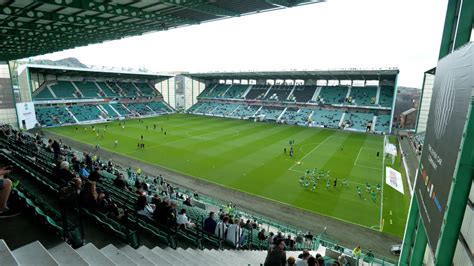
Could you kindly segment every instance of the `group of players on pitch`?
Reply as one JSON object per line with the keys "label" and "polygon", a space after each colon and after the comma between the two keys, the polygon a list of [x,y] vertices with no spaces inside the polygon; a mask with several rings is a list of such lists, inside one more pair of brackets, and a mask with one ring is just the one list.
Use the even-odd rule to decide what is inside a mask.
{"label": "group of players on pitch", "polygon": [[[104,136],[107,131],[108,126],[106,123],[103,129],[98,128],[97,129],[95,125],[90,125],[90,132],[96,136],[97,140],[103,140]],[[137,147],[139,149],[143,149],[145,148],[144,137],[145,136],[141,135],[138,142]],[[120,127],[123,131],[125,128],[125,121],[123,121],[118,123],[119,129]],[[118,148],[119,141],[115,140],[113,144],[114,144],[114,148]],[[163,129],[165,128],[161,127],[161,133],[167,136],[167,132]],[[95,147],[97,151],[98,150],[100,149],[100,145],[97,143]],[[157,124],[153,124],[153,128],[155,131],[158,127]],[[138,122],[143,124],[145,120],[141,119],[138,119]],[[88,132],[88,127],[83,127],[84,131]],[[149,126],[147,125],[145,126],[146,130],[149,130]],[[78,132],[79,128],[80,127],[75,127],[76,132]]]}
{"label": "group of players on pitch", "polygon": [[[322,169],[315,168],[313,169],[306,169],[305,175],[299,177],[299,184],[306,189],[310,189],[311,192],[315,192],[318,186],[318,182],[325,179],[325,188],[330,189],[331,187],[336,188],[338,183],[337,177],[331,182],[330,172]],[[374,203],[377,201],[377,194],[381,192],[381,185],[377,184],[374,189],[366,180],[366,192],[369,193]],[[356,187],[357,193],[360,199],[366,200],[363,194],[362,188],[358,184]],[[342,187],[349,187],[347,179],[342,179],[341,184],[342,182]]]}

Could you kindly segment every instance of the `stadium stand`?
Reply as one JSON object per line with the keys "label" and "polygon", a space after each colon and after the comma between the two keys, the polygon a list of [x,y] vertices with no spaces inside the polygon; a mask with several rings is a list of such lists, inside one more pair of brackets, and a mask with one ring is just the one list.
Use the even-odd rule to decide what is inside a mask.
{"label": "stadium stand", "polygon": [[96,83],[101,89],[105,94],[104,96],[109,97],[120,97],[120,93],[119,95],[118,90],[116,91],[114,90],[104,82],[96,82]]}
{"label": "stadium stand", "polygon": [[143,96],[151,96],[156,95],[153,88],[147,83],[143,82],[135,82],[134,85],[139,89]]}
{"label": "stadium stand", "polygon": [[374,131],[379,132],[388,132],[390,125],[390,115],[378,115],[377,118]]}
{"label": "stadium stand", "polygon": [[374,117],[373,113],[352,112],[347,112],[344,117],[346,128],[350,128],[355,129],[362,131],[366,130],[368,125],[372,123]]}
{"label": "stadium stand", "polygon": [[111,83],[116,85],[112,85],[118,87],[119,87],[124,94],[124,96],[139,96],[139,93],[137,89],[132,83],[128,82],[115,82],[117,83]]}
{"label": "stadium stand", "polygon": [[36,110],[36,114],[38,122],[42,125],[49,126],[59,125],[67,123],[74,123],[76,122],[72,116],[65,108],[61,107],[46,107],[42,108],[37,108]]}
{"label": "stadium stand", "polygon": [[126,108],[123,104],[119,103],[114,103],[109,105],[114,108],[120,115],[124,117],[132,114],[129,109]]}
{"label": "stadium stand", "polygon": [[313,125],[322,127],[339,128],[339,125],[343,111],[339,110],[328,110],[320,108],[320,109],[315,110],[310,120],[312,120]]}
{"label": "stadium stand", "polygon": [[119,113],[118,115],[117,112],[113,110],[111,106],[108,104],[102,104],[100,105],[104,110],[103,114],[104,113],[106,113],[109,118],[114,118],[119,117]]}
{"label": "stadium stand", "polygon": [[[297,85],[268,85],[212,84],[198,97],[210,99],[205,102],[200,101],[187,110],[188,113],[227,116],[239,118],[247,118],[261,116],[268,120],[272,120],[285,123],[323,127],[339,128],[341,123],[345,124],[343,129],[366,131],[367,123],[373,121],[374,113],[378,113],[377,108],[390,108],[394,96],[390,86],[382,87],[378,96],[379,87],[374,86],[352,87],[343,85],[335,86]],[[372,127],[372,131],[378,133],[386,133],[390,131],[390,115],[382,115]],[[250,105],[253,101],[261,101],[262,106]],[[366,110],[367,106],[373,106],[371,111]],[[379,99],[380,105],[376,104]],[[358,108],[362,105],[364,109]],[[239,102],[231,102],[237,100]]]}
{"label": "stadium stand", "polygon": [[33,97],[37,100],[48,100],[56,98],[51,94],[51,93],[50,89],[46,86],[43,86],[43,88],[37,89],[40,91]]}
{"label": "stadium stand", "polygon": [[192,110],[193,113],[210,114],[218,105],[218,103],[210,102],[199,102]]}
{"label": "stadium stand", "polygon": [[294,87],[293,85],[289,86],[282,85],[284,86],[272,86],[270,90],[265,98],[265,100],[278,101],[286,101],[289,95],[293,89]]}
{"label": "stadium stand", "polygon": [[147,103],[147,106],[153,110],[154,112],[159,114],[166,113],[171,113],[172,111],[173,110],[162,102],[149,102],[151,103]]}
{"label": "stadium stand", "polygon": [[302,86],[296,85],[298,86],[295,86],[293,91],[289,97],[288,96],[289,101],[305,103],[310,101],[312,98],[317,88],[317,86]]}
{"label": "stadium stand", "polygon": [[70,81],[59,81],[55,84],[53,84],[49,85],[49,86],[56,96],[56,98],[63,99],[67,99],[82,98],[82,97],[79,93],[79,96],[76,89]]}
{"label": "stadium stand", "polygon": [[380,92],[379,105],[383,107],[392,107],[392,104],[394,96],[394,88],[392,87],[388,87],[382,86],[380,90]]}
{"label": "stadium stand", "polygon": [[312,110],[311,109],[301,108],[287,108],[283,115],[281,116],[280,120],[283,121],[288,124],[294,124],[305,125],[308,121],[309,116],[312,112]]}
{"label": "stadium stand", "polygon": [[224,98],[237,99],[241,99],[243,95],[249,87],[249,85],[246,85],[234,84],[225,92],[224,97]]}
{"label": "stadium stand", "polygon": [[277,107],[273,107],[267,106],[269,107],[262,107],[255,115],[255,116],[262,115],[264,116],[266,120],[277,120],[284,109],[284,108]]}
{"label": "stadium stand", "polygon": [[100,97],[100,93],[99,89],[95,83],[93,82],[80,82],[76,81],[72,83],[79,89],[82,94],[84,98],[98,98]]}
{"label": "stadium stand", "polygon": [[107,81],[106,84],[117,94],[119,95],[116,97],[124,96],[125,93],[122,91],[121,87],[118,86],[117,83],[109,81]]}
{"label": "stadium stand", "polygon": [[101,114],[102,113],[99,108],[95,105],[75,105],[77,106],[72,106],[68,107],[69,111],[71,111],[75,118],[80,121],[89,121],[102,119]]}
{"label": "stadium stand", "polygon": [[323,86],[325,87],[321,87],[321,90],[317,98],[317,101],[326,104],[340,104],[344,103],[348,92],[348,87],[346,86]]}
{"label": "stadium stand", "polygon": [[231,114],[241,105],[237,104],[219,104],[211,113],[215,115],[224,116],[231,116]]}
{"label": "stadium stand", "polygon": [[206,98],[223,98],[227,90],[229,89],[230,85],[222,84],[211,84],[211,85],[207,87],[210,89],[203,91],[200,96]]}
{"label": "stadium stand", "polygon": [[236,117],[241,118],[253,117],[256,113],[260,107],[261,106],[251,105],[249,106],[245,105],[241,105],[233,112],[232,116]]}
{"label": "stadium stand", "polygon": [[358,105],[373,105],[376,103],[377,87],[369,86],[365,86],[367,87],[352,87],[351,90],[350,99],[350,103]]}
{"label": "stadium stand", "polygon": [[245,97],[247,99],[264,99],[265,95],[268,91],[271,86],[263,85],[253,85],[251,89],[247,94]]}

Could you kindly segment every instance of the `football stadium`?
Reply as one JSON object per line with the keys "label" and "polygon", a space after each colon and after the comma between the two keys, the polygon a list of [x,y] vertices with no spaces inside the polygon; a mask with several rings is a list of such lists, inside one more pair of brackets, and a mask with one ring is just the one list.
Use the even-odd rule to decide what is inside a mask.
{"label": "football stadium", "polygon": [[[419,98],[399,84],[406,68],[390,67],[231,71],[221,68],[216,71],[181,71],[155,72],[143,68],[90,66],[75,58],[48,60],[49,53],[155,32],[197,28],[243,17],[279,16],[281,11],[324,8],[334,1],[255,0],[247,1],[206,0],[200,1],[85,1],[39,0],[0,2],[0,265],[404,265],[474,265],[473,119],[471,113],[474,97],[473,46],[474,1],[448,0],[436,66],[424,73]],[[275,39],[267,45],[278,45]]]}

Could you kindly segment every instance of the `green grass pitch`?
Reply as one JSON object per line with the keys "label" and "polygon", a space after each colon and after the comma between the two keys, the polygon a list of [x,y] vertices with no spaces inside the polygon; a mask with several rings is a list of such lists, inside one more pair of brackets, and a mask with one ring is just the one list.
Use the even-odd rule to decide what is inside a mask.
{"label": "green grass pitch", "polygon": [[[383,136],[343,131],[254,122],[230,119],[179,114],[146,119],[141,123],[136,120],[127,120],[124,129],[120,128],[117,121],[109,123],[103,139],[93,132],[90,125],[72,126],[48,129],[53,132],[92,145],[99,144],[102,149],[106,149],[150,163],[169,168],[188,175],[307,210],[378,230],[382,227],[384,232],[401,237],[403,233],[408,203],[408,198],[385,184],[383,175],[384,163],[389,164],[383,160]],[[326,182],[324,178],[318,181],[316,191],[302,187],[299,183],[299,179],[306,170],[316,168],[330,171],[330,187],[326,189]],[[383,185],[383,191],[377,193],[375,203],[366,189],[366,181],[374,188],[378,184]],[[294,158],[284,153],[284,147],[289,151],[289,140],[294,140]],[[142,134],[144,138],[145,149],[141,150],[136,147]],[[362,199],[358,197],[357,186],[362,189]],[[97,124],[96,129],[104,129],[106,124]],[[338,180],[336,188],[332,187],[336,176]],[[347,186],[342,186],[342,179],[347,179]],[[398,159],[393,168],[399,169]],[[114,147],[114,140],[118,140],[118,147]],[[153,129],[153,124],[157,124],[157,129]],[[162,127],[166,133],[160,131]]]}

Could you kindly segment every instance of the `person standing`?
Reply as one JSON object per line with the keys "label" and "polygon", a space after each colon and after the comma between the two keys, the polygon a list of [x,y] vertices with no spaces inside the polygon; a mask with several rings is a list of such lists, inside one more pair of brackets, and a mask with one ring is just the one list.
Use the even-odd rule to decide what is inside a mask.
{"label": "person standing", "polygon": [[285,246],[285,244],[284,239],[278,239],[275,246],[270,248],[267,254],[264,264],[264,266],[285,266],[286,264],[286,254],[284,250]]}
{"label": "person standing", "polygon": [[362,251],[361,253],[361,248],[360,246],[356,246],[358,247],[354,248],[353,252],[353,256],[358,259],[360,258]]}

